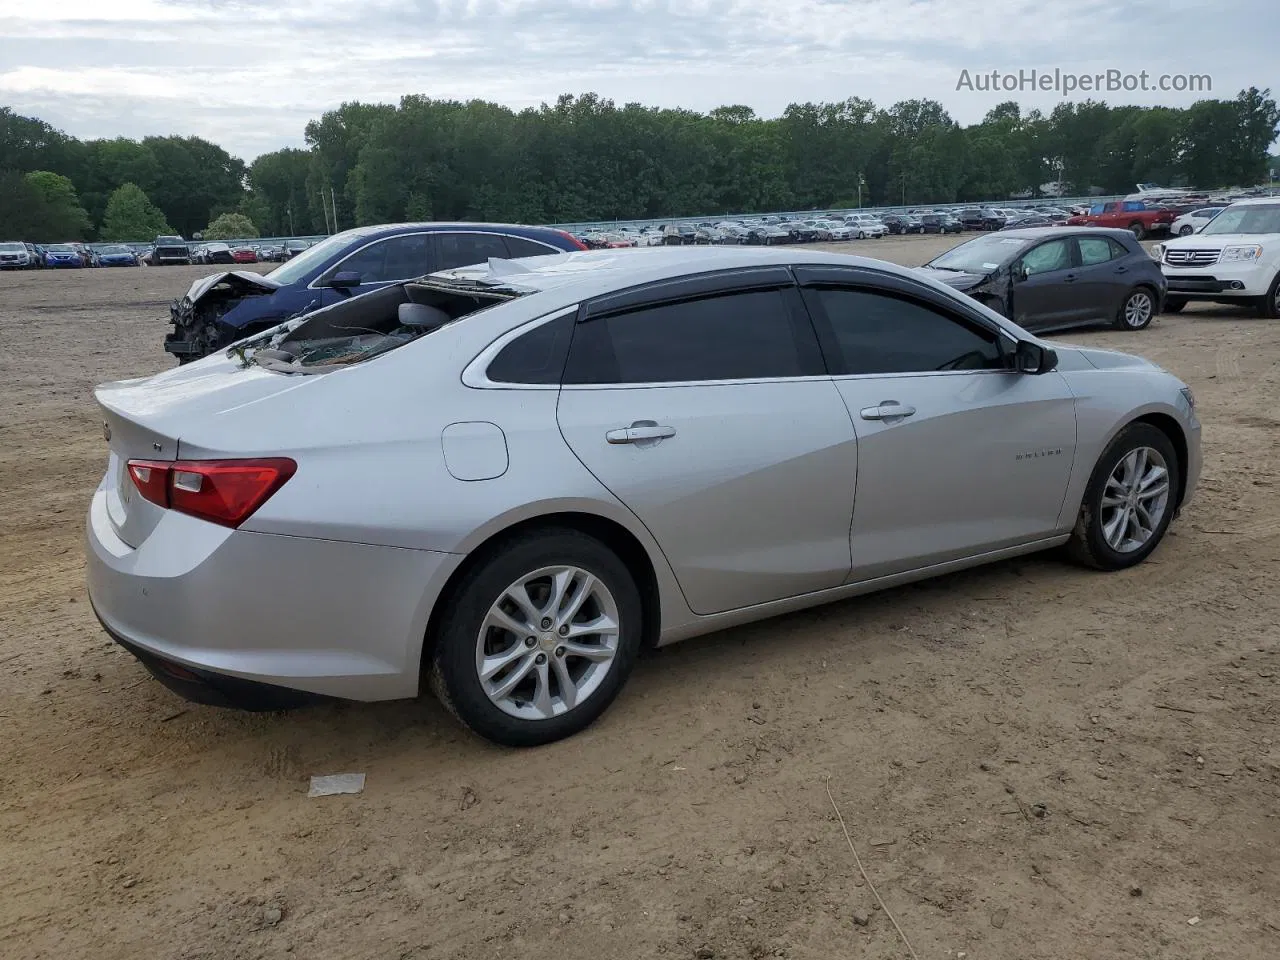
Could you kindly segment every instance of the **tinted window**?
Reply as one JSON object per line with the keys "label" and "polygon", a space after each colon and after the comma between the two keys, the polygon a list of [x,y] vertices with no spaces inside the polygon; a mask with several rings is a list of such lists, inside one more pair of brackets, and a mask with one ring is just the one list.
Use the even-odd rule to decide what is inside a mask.
{"label": "tinted window", "polygon": [[359,272],[362,284],[402,280],[420,276],[431,272],[430,236],[426,234],[416,234],[389,238],[373,243],[339,263],[333,272]]}
{"label": "tinted window", "polygon": [[544,243],[524,238],[509,236],[505,238],[509,257],[514,258],[519,258],[561,253],[566,251],[551,247]]}
{"label": "tinted window", "polygon": [[800,376],[816,372],[803,360],[786,298],[781,290],[745,292],[652,306],[584,322],[575,329],[565,383],[648,383],[786,377]]}
{"label": "tinted window", "polygon": [[1103,263],[1115,258],[1126,255],[1127,251],[1119,244],[1109,238],[1101,237],[1078,238],[1078,243],[1082,265],[1087,266]]}
{"label": "tinted window", "polygon": [[1068,242],[1065,238],[1044,243],[1026,252],[1020,259],[1031,275],[1066,269],[1071,266],[1071,260]]}
{"label": "tinted window", "polygon": [[828,358],[834,373],[855,374],[911,373],[944,370],[998,369],[1005,366],[994,334],[980,330],[915,301],[866,290],[829,288],[805,291],[808,297],[815,297],[828,321],[838,357]]}
{"label": "tinted window", "polygon": [[490,257],[505,259],[509,256],[506,244],[503,237],[494,234],[474,233],[437,233],[437,241],[438,261],[435,270],[445,270],[487,262]]}
{"label": "tinted window", "polygon": [[545,323],[522,335],[503,348],[489,365],[487,373],[489,379],[496,382],[528,384],[556,384],[560,383],[576,318],[572,313],[558,319]]}

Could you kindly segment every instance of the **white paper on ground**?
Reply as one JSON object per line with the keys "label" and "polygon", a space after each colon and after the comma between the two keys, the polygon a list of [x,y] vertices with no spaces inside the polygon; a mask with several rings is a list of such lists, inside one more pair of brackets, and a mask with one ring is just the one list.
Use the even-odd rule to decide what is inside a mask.
{"label": "white paper on ground", "polygon": [[365,784],[365,773],[353,773],[323,776],[313,776],[310,781],[309,798],[346,794],[358,794],[363,791]]}

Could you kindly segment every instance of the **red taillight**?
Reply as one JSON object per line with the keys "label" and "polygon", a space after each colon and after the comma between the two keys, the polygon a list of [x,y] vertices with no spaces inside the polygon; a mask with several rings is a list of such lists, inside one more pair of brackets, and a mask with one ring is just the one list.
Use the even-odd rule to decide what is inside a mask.
{"label": "red taillight", "polygon": [[187,461],[130,461],[128,466],[131,477],[144,498],[153,503],[215,523],[234,528],[243,523],[295,473],[296,462],[287,458]]}
{"label": "red taillight", "polygon": [[168,474],[171,463],[161,461],[131,460],[128,464],[129,473],[136,487],[143,498],[162,507],[168,507]]}
{"label": "red taillight", "polygon": [[590,248],[576,237],[566,231],[556,231],[559,233],[569,242],[572,244],[574,249],[579,250],[589,250]]}

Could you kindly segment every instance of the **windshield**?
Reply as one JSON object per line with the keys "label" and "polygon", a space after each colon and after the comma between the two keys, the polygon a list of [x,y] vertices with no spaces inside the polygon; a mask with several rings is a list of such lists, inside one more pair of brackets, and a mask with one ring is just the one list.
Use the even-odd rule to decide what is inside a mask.
{"label": "windshield", "polygon": [[100,249],[99,253],[102,255],[127,255],[133,252],[124,246],[115,245],[117,246],[110,246]]}
{"label": "windshield", "polygon": [[1280,204],[1264,204],[1262,205],[1243,205],[1228,208],[1219,213],[1199,232],[1203,235],[1244,234],[1280,234]]}
{"label": "windshield", "polygon": [[[284,264],[267,274],[268,278],[284,285],[295,283],[333,255],[343,250],[355,240],[367,235],[366,231],[353,230],[333,235],[319,242],[300,253]],[[290,249],[294,249],[294,243],[289,243]]]}
{"label": "windshield", "polygon": [[71,253],[75,252],[71,246],[66,244],[55,244],[47,247],[47,251],[57,253]]}
{"label": "windshield", "polygon": [[14,242],[5,242],[0,244],[0,252],[25,252],[25,247],[23,244]]}
{"label": "windshield", "polygon": [[159,237],[156,242],[157,244],[166,245],[182,245],[186,242],[180,237],[169,236],[165,237]]}
{"label": "windshield", "polygon": [[1012,260],[1031,241],[1023,238],[990,236],[983,236],[963,243],[929,262],[926,266],[941,269],[971,273],[989,273]]}

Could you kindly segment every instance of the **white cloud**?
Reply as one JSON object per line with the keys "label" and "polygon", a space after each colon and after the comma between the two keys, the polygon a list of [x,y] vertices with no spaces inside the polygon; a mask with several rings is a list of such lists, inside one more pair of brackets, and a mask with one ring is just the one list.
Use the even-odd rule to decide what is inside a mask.
{"label": "white cloud", "polygon": [[[1047,5],[1037,0],[111,0],[60,0],[55,4],[7,11],[0,43],[0,102],[46,119],[81,137],[195,132],[247,158],[263,151],[301,142],[304,122],[347,100],[395,102],[405,92],[461,99],[484,98],[520,107],[591,89],[620,101],[708,109],[727,102],[747,103],[763,114],[776,114],[790,102],[862,96],[883,105],[918,96],[938,99],[961,122],[973,122],[1002,98],[1048,109],[1060,98],[1052,94],[981,94],[955,90],[960,71],[1031,68],[1092,72],[1109,68],[1213,75],[1213,96],[1233,96],[1240,87],[1265,84],[1271,53],[1265,31],[1240,31],[1210,52],[1203,41],[1204,9],[1149,1],[1079,0],[1071,5]],[[1213,10],[1216,23],[1265,23],[1272,14],[1264,0],[1220,0]],[[1114,102],[1189,104],[1196,94],[1107,95]]]}

